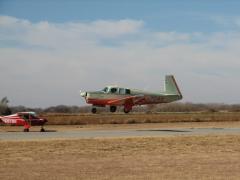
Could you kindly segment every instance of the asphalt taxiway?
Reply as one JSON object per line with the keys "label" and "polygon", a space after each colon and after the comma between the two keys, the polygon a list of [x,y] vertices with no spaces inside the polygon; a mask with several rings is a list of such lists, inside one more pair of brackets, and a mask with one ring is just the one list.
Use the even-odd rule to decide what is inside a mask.
{"label": "asphalt taxiway", "polygon": [[120,129],[114,130],[78,130],[64,131],[48,130],[45,132],[12,132],[8,131],[4,132],[0,132],[0,140],[37,140],[58,139],[68,139],[91,138],[107,138],[130,137],[160,137],[169,136],[190,135],[188,136],[195,135],[232,135],[232,134],[236,135],[240,135],[240,128],[154,128],[150,129],[130,129],[118,130]]}

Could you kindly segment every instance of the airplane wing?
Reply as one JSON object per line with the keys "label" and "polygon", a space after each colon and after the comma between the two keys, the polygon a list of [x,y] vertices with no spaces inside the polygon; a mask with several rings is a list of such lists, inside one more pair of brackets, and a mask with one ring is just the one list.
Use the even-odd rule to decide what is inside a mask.
{"label": "airplane wing", "polygon": [[137,104],[145,99],[144,96],[145,95],[138,95],[134,96],[130,96],[115,100],[109,101],[108,104],[111,105],[121,105],[125,104],[133,106],[133,105]]}

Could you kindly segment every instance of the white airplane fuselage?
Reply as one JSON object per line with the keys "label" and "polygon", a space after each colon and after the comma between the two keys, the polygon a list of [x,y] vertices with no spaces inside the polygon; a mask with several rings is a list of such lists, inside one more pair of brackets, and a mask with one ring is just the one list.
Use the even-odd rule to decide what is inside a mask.
{"label": "white airplane fuselage", "polygon": [[[116,86],[108,86],[103,89],[104,90],[98,91],[83,92],[82,91],[81,96],[85,98],[85,99],[88,104],[92,104],[94,106],[110,106],[110,111],[115,113],[117,105],[118,106],[124,106],[124,112],[129,112],[132,108],[133,106],[137,105],[152,104],[167,103],[175,101],[182,99],[182,95],[179,89],[173,76],[166,76],[165,83],[165,91],[160,93],[152,93],[134,89],[124,88]],[[95,108],[94,110],[91,112],[95,112]]]}

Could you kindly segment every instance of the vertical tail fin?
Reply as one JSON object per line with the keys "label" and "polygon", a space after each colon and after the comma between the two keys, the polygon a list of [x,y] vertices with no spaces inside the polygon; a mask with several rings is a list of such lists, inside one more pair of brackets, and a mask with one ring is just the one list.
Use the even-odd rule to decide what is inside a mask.
{"label": "vertical tail fin", "polygon": [[177,84],[173,75],[169,75],[165,76],[165,93],[167,94],[174,95],[178,95],[182,100],[182,95],[180,90],[179,89]]}

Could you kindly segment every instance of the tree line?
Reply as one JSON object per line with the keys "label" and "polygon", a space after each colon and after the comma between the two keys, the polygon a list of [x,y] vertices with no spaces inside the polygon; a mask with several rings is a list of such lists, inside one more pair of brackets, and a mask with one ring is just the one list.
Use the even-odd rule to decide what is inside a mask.
{"label": "tree line", "polygon": [[[140,106],[136,106],[133,108],[133,112],[151,113],[160,112],[222,112],[220,111],[229,112],[240,112],[240,104],[232,104],[210,103],[189,103],[175,102],[173,103],[164,104],[152,105]],[[7,115],[13,113],[27,111],[33,111],[39,113],[86,113],[91,112],[91,106],[73,106],[61,105],[53,106],[45,108],[31,108],[23,106],[8,106],[9,100],[5,96],[0,102],[0,115]],[[109,108],[99,108],[99,112],[109,112]],[[117,109],[117,111],[122,112],[122,107],[121,107]]]}

